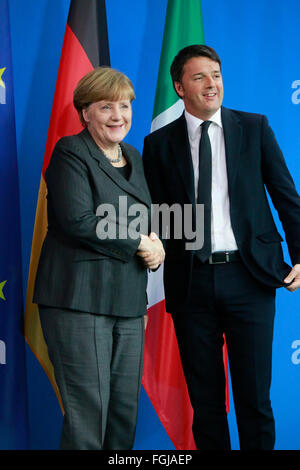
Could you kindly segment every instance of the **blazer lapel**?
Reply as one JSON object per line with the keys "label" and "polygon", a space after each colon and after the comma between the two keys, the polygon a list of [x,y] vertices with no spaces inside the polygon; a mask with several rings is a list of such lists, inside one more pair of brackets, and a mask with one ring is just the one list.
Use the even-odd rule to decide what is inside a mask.
{"label": "blazer lapel", "polygon": [[150,206],[151,202],[149,193],[146,186],[144,189],[145,182],[141,181],[133,156],[131,152],[126,144],[120,143],[121,147],[131,168],[130,178],[127,180],[120,174],[116,168],[112,166],[101,150],[94,141],[87,129],[83,130],[81,135],[87,146],[92,157],[96,159],[100,169],[106,173],[116,184],[126,192],[130,194],[148,206]]}
{"label": "blazer lapel", "polygon": [[190,146],[188,137],[187,126],[184,114],[177,120],[177,121],[171,132],[170,137],[170,142],[173,149],[172,156],[173,164],[175,164],[183,184],[185,190],[191,203],[195,205],[194,173],[191,154],[190,150]]}
{"label": "blazer lapel", "polygon": [[240,157],[242,138],[242,127],[238,118],[232,111],[226,108],[222,107],[221,110],[222,122],[224,134],[225,146],[226,159],[229,194],[230,197],[232,193],[239,164],[241,159]]}

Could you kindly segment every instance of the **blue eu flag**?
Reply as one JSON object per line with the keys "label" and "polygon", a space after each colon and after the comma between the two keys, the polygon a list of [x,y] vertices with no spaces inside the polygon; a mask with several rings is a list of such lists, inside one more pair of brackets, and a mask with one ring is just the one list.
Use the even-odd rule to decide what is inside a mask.
{"label": "blue eu flag", "polygon": [[8,0],[0,0],[0,449],[12,450],[27,449],[28,436],[27,419],[27,396],[25,358],[25,346],[23,330],[23,305],[20,227],[20,215],[17,162],[12,69]]}

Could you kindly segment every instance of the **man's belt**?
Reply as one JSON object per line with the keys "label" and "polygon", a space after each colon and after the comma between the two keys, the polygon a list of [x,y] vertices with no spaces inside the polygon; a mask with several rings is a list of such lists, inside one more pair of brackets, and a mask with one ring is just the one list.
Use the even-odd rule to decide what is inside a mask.
{"label": "man's belt", "polygon": [[207,263],[212,264],[221,264],[241,261],[240,255],[238,251],[222,251],[218,252],[215,252],[211,254],[207,262]]}

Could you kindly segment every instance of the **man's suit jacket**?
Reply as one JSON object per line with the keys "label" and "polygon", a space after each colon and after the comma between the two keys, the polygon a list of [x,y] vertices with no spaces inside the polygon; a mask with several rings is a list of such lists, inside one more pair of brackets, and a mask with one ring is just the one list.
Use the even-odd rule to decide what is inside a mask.
{"label": "man's suit jacket", "polygon": [[[272,216],[266,192],[266,188],[278,213],[285,233],[291,259],[293,264],[300,263],[300,200],[278,144],[265,116],[232,110],[222,107],[221,111],[224,134],[230,205],[230,213],[232,226],[240,254],[245,264],[254,277],[264,284],[273,287],[281,287],[290,267],[284,262],[281,244],[282,238],[277,229]],[[180,118],[147,136],[144,143],[143,159],[146,178],[150,191],[153,204],[191,204],[195,204],[194,176],[186,123],[184,113]],[[177,240],[172,237],[165,242],[166,256],[164,267],[164,281],[167,310],[171,312],[184,306],[189,294],[191,272],[194,253],[185,249],[186,239]]]}
{"label": "man's suit jacket", "polygon": [[144,175],[141,155],[131,146],[122,142],[121,147],[131,168],[129,180],[125,179],[110,163],[98,147],[86,129],[78,134],[60,139],[54,150],[45,177],[47,185],[48,230],[42,249],[37,273],[34,296],[34,302],[48,306],[66,308],[108,315],[133,316],[143,315],[146,311],[146,294],[147,272],[136,252],[140,240],[131,237],[100,240],[96,233],[97,224],[102,218],[96,214],[99,204],[110,204],[116,209],[117,233],[120,226],[126,229],[137,216],[129,216],[127,220],[119,219],[119,197],[125,195],[128,208],[134,204],[144,204],[149,227],[151,199]]}

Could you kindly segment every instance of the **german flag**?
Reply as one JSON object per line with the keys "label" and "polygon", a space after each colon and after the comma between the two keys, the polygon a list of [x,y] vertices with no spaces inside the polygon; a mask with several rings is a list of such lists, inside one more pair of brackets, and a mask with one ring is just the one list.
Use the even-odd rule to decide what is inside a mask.
{"label": "german flag", "polygon": [[25,337],[29,346],[43,367],[53,386],[62,408],[61,398],[55,381],[53,368],[48,356],[47,348],[42,333],[37,305],[32,303],[35,278],[42,245],[47,231],[47,218],[46,195],[45,172],[49,163],[54,146],[61,137],[77,133],[83,129],[73,104],[73,92],[79,80],[87,73],[94,68],[101,65],[110,66],[105,0],[91,0],[87,2],[80,0],[71,0],[69,12],[64,38],[55,91],[48,133],[41,177],[36,214],[32,245],[27,291],[25,313]]}

